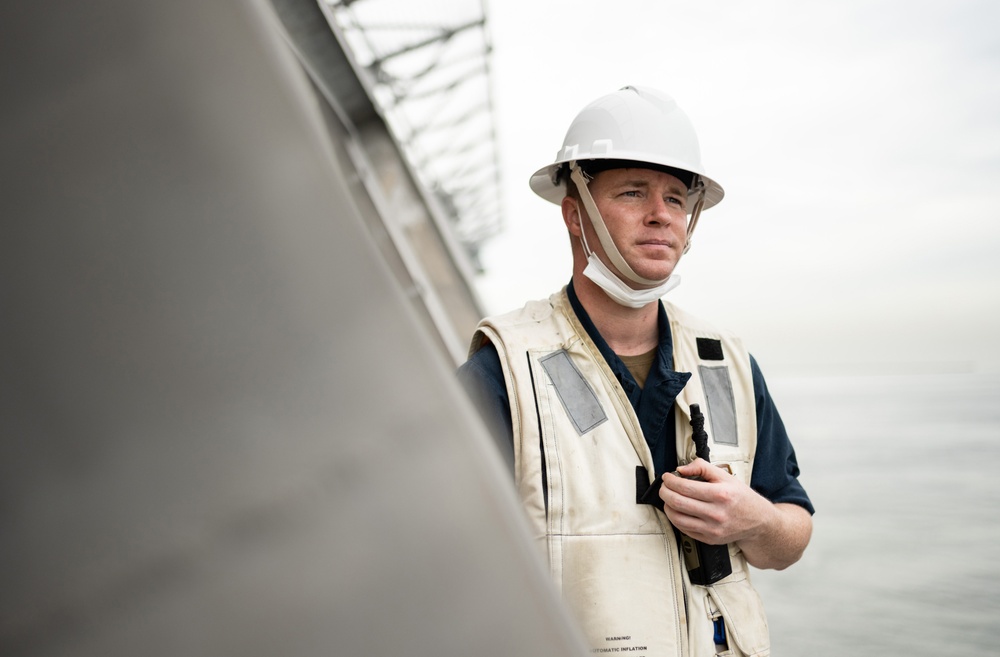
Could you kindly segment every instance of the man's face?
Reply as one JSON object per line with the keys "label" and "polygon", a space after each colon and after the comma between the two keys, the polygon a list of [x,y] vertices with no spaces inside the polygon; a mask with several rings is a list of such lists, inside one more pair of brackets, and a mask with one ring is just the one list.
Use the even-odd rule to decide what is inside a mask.
{"label": "man's face", "polygon": [[[687,190],[685,185],[674,176],[655,170],[636,168],[608,170],[598,173],[588,186],[591,194],[619,251],[634,271],[642,277],[654,280],[663,280],[671,274],[679,261],[686,243]],[[607,258],[589,220],[583,222],[589,245],[603,261],[617,271]],[[580,209],[585,213],[581,203]]]}

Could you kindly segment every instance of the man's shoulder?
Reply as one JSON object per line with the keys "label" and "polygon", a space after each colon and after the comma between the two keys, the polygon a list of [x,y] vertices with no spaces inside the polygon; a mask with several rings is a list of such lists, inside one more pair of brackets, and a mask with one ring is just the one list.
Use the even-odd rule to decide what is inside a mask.
{"label": "man's shoulder", "polygon": [[693,331],[710,335],[728,336],[734,338],[739,337],[733,332],[712,321],[690,312],[680,307],[673,303],[664,300],[663,304],[669,322],[673,325],[681,326]]}
{"label": "man's shoulder", "polygon": [[559,309],[567,306],[564,289],[547,298],[528,302],[521,308],[508,312],[487,317],[480,321],[473,338],[470,353],[474,353],[489,341],[501,352],[513,350],[539,349],[561,342],[563,335],[572,332],[566,329],[564,312]]}
{"label": "man's shoulder", "polygon": [[559,296],[564,292],[557,292],[547,298],[529,301],[520,308],[487,317],[480,322],[480,326],[492,326],[500,328],[515,328],[521,325],[533,325],[548,319],[553,315]]}

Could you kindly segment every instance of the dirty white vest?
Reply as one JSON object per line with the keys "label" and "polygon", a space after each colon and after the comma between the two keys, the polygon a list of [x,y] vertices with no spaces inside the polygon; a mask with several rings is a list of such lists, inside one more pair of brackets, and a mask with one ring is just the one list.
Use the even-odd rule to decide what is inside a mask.
{"label": "dirty white vest", "polygon": [[[473,353],[488,340],[498,349],[509,395],[514,436],[515,480],[537,539],[547,558],[552,577],[580,624],[594,654],[622,653],[652,657],[717,655],[711,621],[720,615],[724,618],[731,652],[717,654],[768,656],[769,638],[762,603],[751,585],[745,559],[735,544],[729,547],[734,573],[711,586],[691,585],[672,526],[661,509],[636,502],[636,465],[644,466],[652,483],[655,467],[636,414],[617,379],[575,315],[564,290],[546,300],[531,302],[519,311],[481,321],[472,344]],[[672,334],[675,370],[693,374],[675,402],[678,463],[694,460],[689,407],[697,402],[705,415],[712,461],[749,483],[756,446],[755,405],[749,357],[738,338],[708,326],[670,304],[665,304]]]}

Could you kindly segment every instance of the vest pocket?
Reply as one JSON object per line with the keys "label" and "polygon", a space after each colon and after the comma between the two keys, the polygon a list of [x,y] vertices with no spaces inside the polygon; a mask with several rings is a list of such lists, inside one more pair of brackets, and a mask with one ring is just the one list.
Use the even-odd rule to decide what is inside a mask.
{"label": "vest pocket", "polygon": [[770,654],[769,632],[763,604],[758,594],[744,573],[743,577],[725,580],[707,588],[708,593],[725,620],[729,646],[734,655],[745,655],[749,657],[765,657]]}
{"label": "vest pocket", "polygon": [[585,635],[592,653],[619,652],[643,655],[685,655],[681,615],[681,575],[678,563],[669,556],[676,548],[669,544],[666,535],[658,533],[642,534],[554,536],[560,547],[559,578],[562,593]]}

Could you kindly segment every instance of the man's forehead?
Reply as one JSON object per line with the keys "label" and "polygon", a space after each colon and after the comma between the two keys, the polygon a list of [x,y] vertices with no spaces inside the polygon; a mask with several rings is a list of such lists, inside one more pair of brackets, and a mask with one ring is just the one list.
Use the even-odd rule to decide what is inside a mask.
{"label": "man's forehead", "polygon": [[660,170],[641,167],[622,167],[606,169],[596,174],[594,180],[601,178],[604,182],[616,184],[638,184],[647,185],[655,183],[666,183],[686,192],[688,187],[681,179],[674,175]]}

